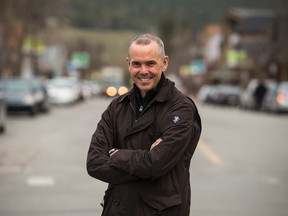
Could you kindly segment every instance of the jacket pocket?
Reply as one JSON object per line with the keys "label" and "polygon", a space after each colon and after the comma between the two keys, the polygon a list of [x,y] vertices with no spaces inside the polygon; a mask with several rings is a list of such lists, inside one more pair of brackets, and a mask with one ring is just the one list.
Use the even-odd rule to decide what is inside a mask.
{"label": "jacket pocket", "polygon": [[141,200],[151,207],[159,211],[162,211],[170,207],[176,206],[181,204],[182,203],[181,196],[180,194],[165,195],[159,194],[153,194],[141,193],[140,196]]}

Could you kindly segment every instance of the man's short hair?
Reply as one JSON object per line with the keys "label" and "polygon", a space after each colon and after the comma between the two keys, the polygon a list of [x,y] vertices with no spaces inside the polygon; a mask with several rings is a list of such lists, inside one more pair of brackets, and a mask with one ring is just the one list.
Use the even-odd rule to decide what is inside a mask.
{"label": "man's short hair", "polygon": [[[148,45],[152,42],[156,42],[158,45],[160,49],[160,53],[163,58],[164,58],[165,54],[165,47],[163,41],[158,37],[154,35],[150,34],[142,34],[137,36],[133,39],[132,39],[129,45],[129,48],[134,43],[138,45]],[[129,57],[129,52],[128,55]]]}

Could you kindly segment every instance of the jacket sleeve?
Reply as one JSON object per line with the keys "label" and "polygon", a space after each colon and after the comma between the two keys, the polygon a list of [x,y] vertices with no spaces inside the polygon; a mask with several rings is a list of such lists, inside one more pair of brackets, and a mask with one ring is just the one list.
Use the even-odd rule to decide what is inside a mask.
{"label": "jacket sleeve", "polygon": [[121,149],[111,157],[112,165],[116,168],[125,171],[130,174],[138,176],[143,179],[148,178],[157,178],[162,176],[176,166],[184,156],[189,163],[195,150],[200,137],[201,129],[201,121],[196,106],[191,104],[190,101],[182,104],[176,104],[170,108],[164,120],[161,124],[164,128],[161,136],[163,140],[162,142],[151,150],[137,150]]}
{"label": "jacket sleeve", "polygon": [[115,168],[116,167],[111,166],[111,162],[108,151],[113,147],[113,134],[111,104],[107,109],[102,115],[102,117],[97,126],[96,130],[92,136],[89,149],[88,151],[87,160],[86,166],[88,174],[93,177],[102,181],[112,184],[118,184],[125,183],[137,180],[139,177],[134,176],[123,171]]}

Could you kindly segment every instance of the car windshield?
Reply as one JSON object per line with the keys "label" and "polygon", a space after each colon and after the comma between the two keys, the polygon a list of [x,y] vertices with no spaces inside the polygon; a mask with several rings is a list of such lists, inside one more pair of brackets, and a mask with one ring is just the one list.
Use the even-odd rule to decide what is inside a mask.
{"label": "car windshield", "polygon": [[29,91],[32,85],[33,84],[29,82],[24,80],[8,80],[6,81],[2,81],[1,84],[1,88],[6,92],[25,92]]}

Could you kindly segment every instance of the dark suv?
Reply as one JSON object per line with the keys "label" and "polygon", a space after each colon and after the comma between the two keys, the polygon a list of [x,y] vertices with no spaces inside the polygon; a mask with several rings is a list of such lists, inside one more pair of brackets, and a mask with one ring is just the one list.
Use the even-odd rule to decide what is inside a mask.
{"label": "dark suv", "polygon": [[43,111],[48,112],[50,109],[50,105],[48,97],[46,88],[44,84],[41,80],[35,79],[27,79],[15,78],[13,79],[6,79],[0,81],[0,87],[3,91],[4,97],[8,111],[27,111],[33,116],[39,112],[39,111]]}

